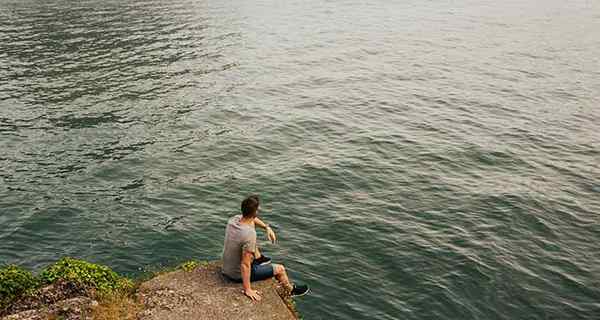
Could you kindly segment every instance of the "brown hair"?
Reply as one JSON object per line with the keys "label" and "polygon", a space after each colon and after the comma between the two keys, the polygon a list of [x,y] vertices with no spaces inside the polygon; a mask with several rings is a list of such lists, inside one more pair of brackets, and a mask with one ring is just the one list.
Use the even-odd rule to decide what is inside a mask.
{"label": "brown hair", "polygon": [[241,209],[243,217],[251,217],[256,216],[257,212],[260,202],[258,195],[251,195],[242,201],[241,205]]}

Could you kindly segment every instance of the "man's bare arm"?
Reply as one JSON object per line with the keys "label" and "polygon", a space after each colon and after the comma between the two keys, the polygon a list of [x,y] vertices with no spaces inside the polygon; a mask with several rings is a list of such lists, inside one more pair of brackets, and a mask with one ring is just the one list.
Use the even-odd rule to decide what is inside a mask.
{"label": "man's bare arm", "polygon": [[257,217],[255,217],[254,220],[255,225],[256,225],[266,230],[266,229],[270,227],[262,221],[262,220]]}
{"label": "man's bare arm", "polygon": [[270,227],[268,224],[266,224],[261,220],[257,217],[254,220],[255,225],[256,225],[266,230],[268,239],[272,242],[275,242],[276,240],[276,236],[274,232]]}
{"label": "man's bare arm", "polygon": [[243,286],[244,294],[253,300],[259,301],[261,298],[258,291],[253,290],[251,287],[251,283],[250,279],[251,273],[251,262],[254,256],[253,252],[246,251],[244,250],[242,254],[242,258],[240,266]]}

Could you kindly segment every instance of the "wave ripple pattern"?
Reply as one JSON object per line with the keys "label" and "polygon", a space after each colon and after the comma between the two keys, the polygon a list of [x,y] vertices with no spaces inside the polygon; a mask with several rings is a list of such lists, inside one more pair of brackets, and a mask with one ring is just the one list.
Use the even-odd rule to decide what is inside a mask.
{"label": "wave ripple pattern", "polygon": [[0,0],[0,264],[16,264],[37,270],[62,256],[73,256],[112,266],[120,272],[133,275],[190,259],[219,259],[226,219],[239,210],[239,201],[249,193],[259,193],[264,201],[262,216],[275,227],[280,242],[270,246],[259,231],[264,251],[286,265],[295,279],[311,284],[313,293],[297,302],[304,319],[596,319],[600,313],[600,111],[600,3],[593,1],[496,1],[480,0],[400,1],[146,0],[134,1]]}

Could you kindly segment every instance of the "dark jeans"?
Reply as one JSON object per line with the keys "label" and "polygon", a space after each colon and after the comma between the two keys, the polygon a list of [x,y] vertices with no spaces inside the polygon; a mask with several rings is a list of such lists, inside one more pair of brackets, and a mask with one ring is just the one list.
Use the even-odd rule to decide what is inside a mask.
{"label": "dark jeans", "polygon": [[[250,282],[265,280],[270,278],[274,276],[274,269],[273,265],[269,262],[261,264],[257,264],[252,261],[251,268]],[[225,275],[229,280],[240,283],[242,282],[242,279],[238,279],[232,278],[226,275]]]}

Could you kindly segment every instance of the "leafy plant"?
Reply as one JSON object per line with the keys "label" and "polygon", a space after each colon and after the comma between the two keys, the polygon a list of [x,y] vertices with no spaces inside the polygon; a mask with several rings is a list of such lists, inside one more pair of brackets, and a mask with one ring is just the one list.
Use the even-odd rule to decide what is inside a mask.
{"label": "leafy plant", "polygon": [[190,260],[190,261],[185,262],[180,265],[180,268],[187,272],[190,272],[197,268],[200,264],[199,262],[194,260]]}
{"label": "leafy plant", "polygon": [[67,257],[60,260],[42,271],[39,276],[40,280],[44,283],[52,283],[60,279],[89,288],[94,288],[100,293],[108,293],[117,290],[127,290],[134,286],[130,280],[120,277],[108,267],[79,260]]}
{"label": "leafy plant", "polygon": [[39,286],[39,281],[34,277],[32,273],[17,266],[10,265],[2,268],[0,268],[0,309],[5,307],[14,299],[24,294],[30,293]]}

